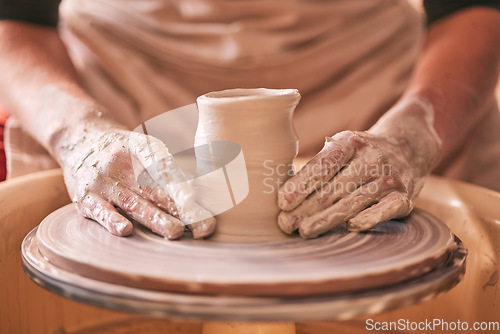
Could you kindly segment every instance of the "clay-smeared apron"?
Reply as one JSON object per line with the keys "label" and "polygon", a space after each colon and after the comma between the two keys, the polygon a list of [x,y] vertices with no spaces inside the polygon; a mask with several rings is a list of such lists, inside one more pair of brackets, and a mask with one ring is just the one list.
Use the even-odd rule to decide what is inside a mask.
{"label": "clay-smeared apron", "polygon": [[[300,140],[300,151],[304,154],[313,154],[321,148],[324,138],[342,130],[365,130],[395,102],[404,90],[421,45],[423,21],[420,13],[403,0],[250,0],[242,1],[220,0],[63,0],[60,11],[61,19],[60,30],[71,57],[88,91],[123,123],[132,129],[153,116],[180,106],[193,103],[198,96],[210,91],[239,87],[298,88],[303,97],[295,115],[295,124]],[[7,130],[8,169],[11,177],[56,165],[39,146],[23,133],[19,123],[11,118]],[[487,174],[477,171],[500,167],[500,140],[482,138],[483,147],[487,141],[487,150],[497,152],[496,165],[489,159],[484,159],[484,166],[463,166],[454,170],[454,176],[476,182],[478,175],[487,180],[484,185],[492,186],[492,177],[500,190],[500,173],[493,171]],[[476,146],[469,153],[478,151]]]}

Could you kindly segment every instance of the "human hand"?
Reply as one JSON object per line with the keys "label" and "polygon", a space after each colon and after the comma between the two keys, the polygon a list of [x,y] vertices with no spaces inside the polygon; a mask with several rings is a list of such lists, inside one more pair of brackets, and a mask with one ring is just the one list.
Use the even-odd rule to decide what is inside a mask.
{"label": "human hand", "polygon": [[[190,182],[184,180],[184,174],[176,166],[172,156],[161,141],[153,137],[117,128],[112,125],[98,123],[84,128],[83,135],[71,135],[66,137],[59,145],[59,155],[64,172],[64,178],[71,198],[83,216],[93,219],[115,235],[126,236],[132,232],[133,225],[122,213],[155,232],[170,239],[176,239],[183,235],[186,227],[191,230],[194,238],[202,238],[211,235],[215,229],[215,218],[206,210],[195,203],[194,192]],[[81,139],[76,140],[75,136]]]}
{"label": "human hand", "polygon": [[388,112],[367,132],[344,131],[326,139],[324,148],[294,176],[279,189],[278,202],[282,211],[277,219],[282,232],[291,233],[298,229],[301,236],[305,238],[312,238],[327,232],[339,224],[347,222],[350,231],[361,231],[369,229],[381,222],[408,215],[413,208],[414,200],[423,185],[423,179],[429,172],[438,158],[440,149],[440,141],[433,127],[433,107],[421,100],[413,99],[399,104]]}

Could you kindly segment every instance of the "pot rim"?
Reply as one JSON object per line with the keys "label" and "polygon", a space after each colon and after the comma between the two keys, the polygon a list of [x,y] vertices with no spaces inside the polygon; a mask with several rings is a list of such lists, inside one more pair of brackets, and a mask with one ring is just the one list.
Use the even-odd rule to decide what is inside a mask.
{"label": "pot rim", "polygon": [[276,97],[296,97],[300,98],[300,92],[296,89],[279,89],[257,88],[235,88],[233,89],[229,89],[218,91],[211,92],[198,97],[198,102],[203,101],[214,103],[215,102],[223,102],[223,103],[236,100],[240,101],[253,100],[259,100],[271,98]]}

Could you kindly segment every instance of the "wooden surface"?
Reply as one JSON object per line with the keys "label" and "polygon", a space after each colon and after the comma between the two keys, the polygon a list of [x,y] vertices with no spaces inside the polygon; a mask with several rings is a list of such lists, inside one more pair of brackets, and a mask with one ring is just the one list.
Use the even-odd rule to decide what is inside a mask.
{"label": "wooden surface", "polygon": [[101,324],[105,321],[120,321],[130,316],[93,307],[60,297],[39,287],[29,279],[22,268],[20,247],[22,241],[28,232],[39,224],[41,220],[51,212],[70,202],[63,180],[61,170],[52,170],[33,174],[4,182],[0,182],[0,282],[0,333],[11,334],[52,333],[60,329],[72,331],[83,326],[92,326]]}
{"label": "wooden surface", "polygon": [[[177,322],[141,317],[131,314],[110,311],[65,299],[41,288],[31,281],[22,270],[20,248],[23,239],[47,214],[69,202],[60,170],[38,173],[11,181],[0,183],[0,279],[3,283],[0,287],[0,333],[53,333],[57,331],[68,333],[92,333],[99,329],[103,333],[109,333],[117,329],[117,333],[130,333],[129,328],[147,328],[148,333],[180,333],[199,334],[202,326],[197,322]],[[495,278],[500,270],[500,194],[465,183],[437,177],[430,177],[421,193],[416,206],[426,209],[444,221],[468,246],[467,273],[459,285],[450,291],[424,303],[370,317],[378,321],[396,321],[401,318],[416,321],[437,318],[447,321],[498,321],[500,302],[499,283]],[[348,322],[319,322],[297,323],[297,333],[359,333],[364,331],[364,316]]]}
{"label": "wooden surface", "polygon": [[[58,267],[66,271],[96,280],[134,287],[176,292],[241,296],[304,296],[365,290],[393,284],[418,276],[431,270],[440,264],[457,245],[446,225],[430,214],[418,208],[404,221],[389,221],[366,233],[349,233],[343,224],[332,232],[319,238],[305,240],[299,237],[256,244],[236,244],[186,238],[176,241],[170,241],[139,225],[135,226],[133,234],[125,238],[114,236],[93,221],[82,217],[71,203],[49,215],[38,227],[35,240],[43,256]],[[49,274],[58,280],[58,271]],[[72,283],[78,287],[77,276]]]}

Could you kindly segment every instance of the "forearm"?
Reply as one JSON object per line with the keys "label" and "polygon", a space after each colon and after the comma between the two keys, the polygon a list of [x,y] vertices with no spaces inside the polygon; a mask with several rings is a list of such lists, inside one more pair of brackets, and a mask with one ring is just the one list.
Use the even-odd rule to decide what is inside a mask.
{"label": "forearm", "polygon": [[[425,46],[416,65],[410,84],[400,103],[412,98],[417,98],[429,103],[434,113],[430,116],[434,128],[440,140],[440,160],[445,159],[453,154],[464,142],[471,131],[485,115],[494,100],[494,92],[500,69],[500,12],[494,9],[482,8],[477,7],[464,10],[441,20],[432,25],[428,30]],[[383,121],[404,122],[405,115],[398,114],[396,107],[396,112],[392,109]],[[377,124],[375,128],[381,125]]]}
{"label": "forearm", "polygon": [[86,92],[79,83],[75,71],[64,46],[56,30],[52,28],[44,27],[13,21],[1,21],[0,26],[0,68],[0,103],[21,120],[24,128],[48,150],[55,158],[59,160],[61,141],[68,140],[72,133],[86,123],[99,122],[104,111]]}

